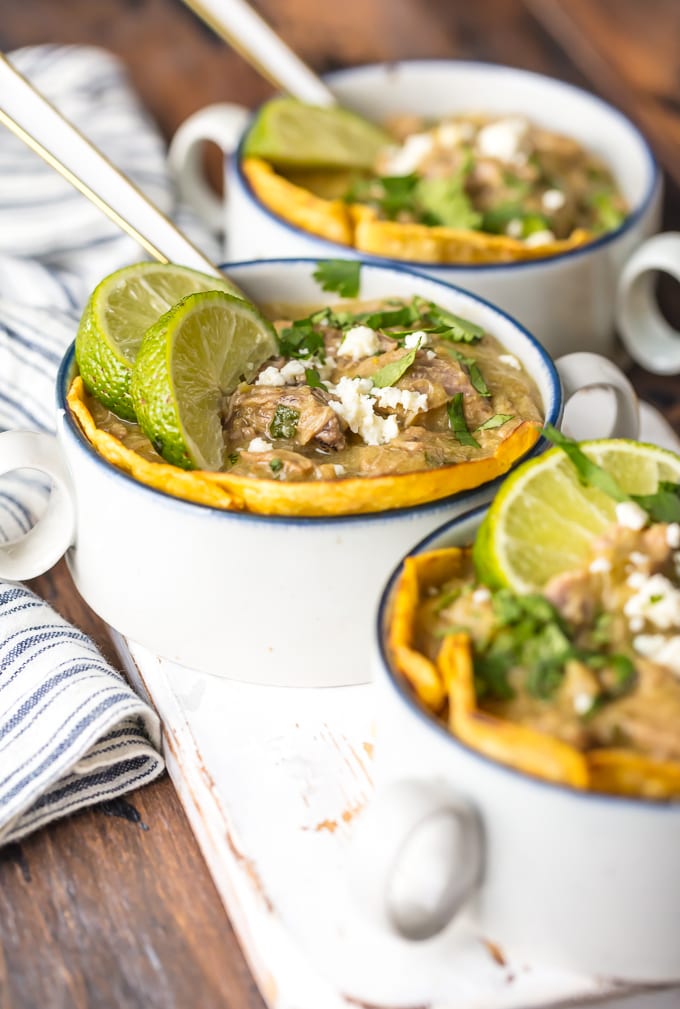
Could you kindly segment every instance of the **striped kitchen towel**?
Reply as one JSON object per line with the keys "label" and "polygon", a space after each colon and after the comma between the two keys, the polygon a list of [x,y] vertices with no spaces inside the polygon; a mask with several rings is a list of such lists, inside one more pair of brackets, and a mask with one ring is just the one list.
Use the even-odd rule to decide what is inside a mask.
{"label": "striped kitchen towel", "polygon": [[[105,799],[111,799],[158,776],[163,771],[158,717],[130,688],[120,674],[104,661],[90,640],[23,586],[0,581],[0,844],[15,840],[60,816]],[[15,428],[51,431],[54,425],[54,383],[59,359],[74,335],[82,308],[93,285],[111,270],[143,258],[138,246],[0,125],[0,431]],[[119,62],[99,49],[64,46],[39,46],[16,51],[9,59],[25,75],[211,256],[218,255],[195,221],[175,208],[162,139],[132,93]],[[40,515],[49,489],[36,474],[15,473],[0,478],[0,543],[24,535]]]}

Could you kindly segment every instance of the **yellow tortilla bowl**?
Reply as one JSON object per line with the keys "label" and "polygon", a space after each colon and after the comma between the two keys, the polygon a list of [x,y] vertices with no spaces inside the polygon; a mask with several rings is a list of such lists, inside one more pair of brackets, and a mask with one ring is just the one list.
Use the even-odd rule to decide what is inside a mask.
{"label": "yellow tortilla bowl", "polygon": [[187,471],[169,464],[149,461],[125,446],[114,436],[98,428],[86,403],[86,393],[81,377],[77,376],[70,387],[67,402],[85,437],[106,460],[144,484],[186,500],[219,508],[244,511],[266,515],[299,516],[330,516],[369,513],[423,504],[480,486],[503,474],[536,443],[540,434],[540,426],[523,421],[499,445],[493,456],[430,470],[393,475],[318,481],[289,482],[203,471]]}
{"label": "yellow tortilla bowl", "polygon": [[427,596],[428,590],[460,572],[469,564],[471,549],[449,548],[407,558],[391,603],[387,640],[389,653],[394,667],[407,681],[423,704],[436,715],[442,715],[448,700],[448,723],[452,733],[467,745],[497,762],[547,781],[576,788],[625,796],[666,799],[680,796],[680,764],[655,760],[630,750],[613,748],[594,750],[584,753],[562,741],[533,729],[497,717],[479,708],[476,697],[471,640],[466,633],[455,633],[445,637],[434,663],[415,648],[415,622],[418,605]]}
{"label": "yellow tortilla bowl", "polygon": [[513,262],[557,255],[585,244],[593,237],[587,230],[575,230],[569,238],[533,247],[518,239],[471,230],[380,220],[374,209],[361,204],[348,204],[340,199],[329,199],[277,173],[270,164],[258,158],[244,158],[242,165],[243,171],[257,197],[269,210],[302,229],[329,240],[354,247],[360,251],[387,258],[443,264],[475,264]]}

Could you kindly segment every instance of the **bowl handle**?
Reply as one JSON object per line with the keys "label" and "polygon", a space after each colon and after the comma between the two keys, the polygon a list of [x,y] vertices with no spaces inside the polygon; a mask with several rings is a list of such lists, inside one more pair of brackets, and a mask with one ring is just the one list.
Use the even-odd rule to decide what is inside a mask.
{"label": "bowl handle", "polygon": [[71,479],[56,438],[47,434],[28,431],[11,431],[0,434],[0,475],[24,468],[35,469],[51,477],[53,484],[45,512],[29,532],[18,540],[0,545],[0,577],[15,581],[32,578],[50,569],[74,542],[75,526],[75,510]]}
{"label": "bowl handle", "polygon": [[630,382],[617,365],[601,355],[588,352],[576,352],[557,359],[555,363],[564,390],[564,414],[561,426],[565,433],[580,440],[611,437],[635,439],[639,438],[639,403],[635,392]]}
{"label": "bowl handle", "polygon": [[653,373],[672,376],[680,372],[680,333],[665,320],[657,304],[654,283],[658,272],[667,273],[676,280],[680,282],[680,233],[671,232],[654,236],[645,242],[635,251],[627,262],[619,280],[617,300],[617,326],[626,349],[637,363]]}
{"label": "bowl handle", "polygon": [[206,180],[202,160],[202,147],[205,141],[215,142],[227,156],[234,151],[251,113],[243,106],[227,103],[218,103],[209,106],[191,115],[180,126],[171,141],[168,153],[168,164],[181,196],[198,214],[209,229],[214,233],[221,233],[224,229],[224,215],[227,195],[225,191],[224,201],[219,198]]}
{"label": "bowl handle", "polygon": [[349,881],[356,901],[370,920],[384,931],[412,940],[426,939],[442,931],[471,897],[481,878],[483,843],[481,823],[473,806],[437,781],[403,780],[382,787],[358,819],[350,848]]}

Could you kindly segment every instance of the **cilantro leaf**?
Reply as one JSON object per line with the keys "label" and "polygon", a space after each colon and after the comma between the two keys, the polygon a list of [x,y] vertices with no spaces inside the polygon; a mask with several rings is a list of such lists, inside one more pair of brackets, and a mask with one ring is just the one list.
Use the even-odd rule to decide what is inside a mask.
{"label": "cilantro leaf", "polygon": [[447,405],[447,410],[450,426],[454,435],[461,445],[469,446],[479,448],[479,444],[470,434],[464,414],[463,393],[457,393]]}
{"label": "cilantro leaf", "polygon": [[479,367],[476,363],[472,363],[469,367],[469,372],[471,383],[475,390],[483,397],[490,397],[491,393],[488,387]]}
{"label": "cilantro leaf", "polygon": [[464,180],[458,176],[438,178],[420,178],[415,193],[418,202],[429,218],[427,222],[458,229],[477,229],[482,221],[482,215],[473,208],[471,201],[464,188]]}
{"label": "cilantro leaf", "polygon": [[283,461],[278,458],[272,458],[269,464],[270,468],[273,473],[278,473],[283,467]]}
{"label": "cilantro leaf", "polygon": [[277,336],[280,354],[288,358],[304,359],[317,355],[324,361],[325,357],[325,346],[323,335],[315,329],[310,318],[295,321],[290,327],[284,328]]}
{"label": "cilantro leaf", "polygon": [[305,380],[307,385],[312,388],[318,388],[327,391],[327,385],[322,381],[318,370],[314,368],[307,368],[305,371]]}
{"label": "cilantro leaf", "polygon": [[562,449],[568,457],[576,469],[580,483],[584,486],[590,486],[600,490],[618,502],[631,500],[630,496],[623,491],[614,477],[587,457],[576,441],[564,435],[550,424],[546,424],[542,433],[552,444]]}
{"label": "cilantro leaf", "polygon": [[415,304],[429,316],[434,322],[446,327],[451,331],[450,335],[442,334],[443,338],[459,342],[475,343],[484,336],[484,329],[471,321],[457,315],[431,302],[416,296],[414,300]]}
{"label": "cilantro leaf", "polygon": [[449,355],[462,364],[466,366],[471,365],[475,363],[475,358],[469,357],[464,355],[459,351],[452,347],[447,347],[445,348]]}
{"label": "cilantro leaf", "polygon": [[275,412],[269,427],[269,433],[272,439],[284,439],[289,440],[295,437],[299,420],[300,414],[298,410],[280,403],[276,408]]}
{"label": "cilantro leaf", "polygon": [[651,521],[670,523],[680,522],[680,484],[676,484],[666,481],[661,481],[658,485],[656,492],[650,495],[632,495],[632,500],[650,514]]}
{"label": "cilantro leaf", "polygon": [[415,360],[417,349],[413,348],[397,359],[391,362],[380,369],[370,376],[373,381],[375,387],[382,388],[388,387],[394,385],[405,373]]}
{"label": "cilantro leaf", "polygon": [[343,297],[352,298],[359,294],[361,262],[357,260],[327,260],[319,262],[313,276],[323,290],[336,292]]}
{"label": "cilantro leaf", "polygon": [[514,419],[514,415],[500,414],[495,414],[482,424],[475,429],[476,431],[487,430],[491,430],[502,426],[510,420]]}

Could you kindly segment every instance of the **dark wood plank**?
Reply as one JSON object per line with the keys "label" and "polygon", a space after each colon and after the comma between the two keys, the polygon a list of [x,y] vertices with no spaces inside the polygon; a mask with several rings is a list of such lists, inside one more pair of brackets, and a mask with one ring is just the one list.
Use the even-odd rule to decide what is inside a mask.
{"label": "dark wood plank", "polygon": [[[118,816],[92,810],[54,826],[0,853],[0,1007],[10,1009],[49,1007],[219,1007],[258,1009],[262,1006],[176,796],[167,778],[129,797],[130,806],[118,805]],[[259,0],[257,7],[312,66],[321,71],[354,62],[424,56],[459,57],[493,60],[534,69],[593,88],[620,105],[646,128],[666,169],[675,173],[680,113],[677,102],[679,7],[674,0],[492,0],[458,3],[440,0],[345,0],[342,4],[320,5],[317,0]],[[0,22],[0,45],[5,50],[46,41],[106,46],[122,58],[142,100],[168,137],[187,115],[211,101],[238,101],[253,106],[272,90],[176,0],[31,0],[30,4],[5,3]],[[112,660],[116,661],[103,627],[76,594],[64,565],[35,582],[35,589],[92,636]],[[655,379],[637,369],[632,374],[637,387],[664,409],[680,430],[677,379]],[[666,225],[680,227],[678,188],[669,188]],[[671,294],[668,311],[680,322],[680,307]],[[134,823],[133,808],[142,820]]]}

